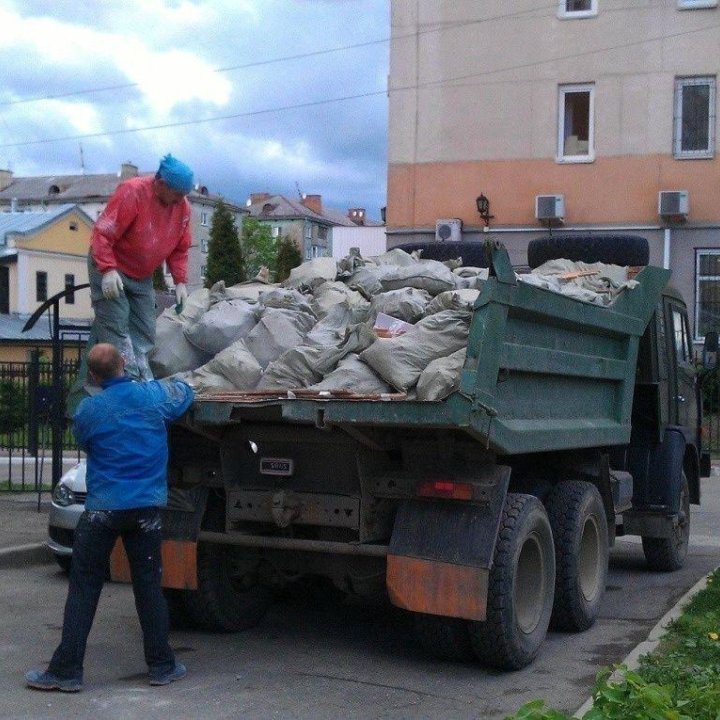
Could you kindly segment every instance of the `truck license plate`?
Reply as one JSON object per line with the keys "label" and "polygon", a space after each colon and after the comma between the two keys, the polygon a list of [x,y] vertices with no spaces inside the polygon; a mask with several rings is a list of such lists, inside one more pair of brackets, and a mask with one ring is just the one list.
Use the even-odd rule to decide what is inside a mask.
{"label": "truck license plate", "polygon": [[285,458],[264,457],[260,459],[260,473],[265,475],[282,476],[292,476],[294,469],[294,464],[293,459]]}

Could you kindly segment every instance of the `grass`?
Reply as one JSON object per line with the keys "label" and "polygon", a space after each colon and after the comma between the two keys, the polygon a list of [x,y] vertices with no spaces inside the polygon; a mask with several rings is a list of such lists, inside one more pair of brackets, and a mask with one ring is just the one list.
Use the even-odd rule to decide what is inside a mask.
{"label": "grass", "polygon": [[[582,720],[720,720],[720,568],[708,577],[708,585],[691,599],[681,616],[670,624],[655,651],[642,657],[636,670],[631,670],[621,665],[605,668],[599,672],[593,694],[594,706],[582,716]],[[546,706],[545,701],[538,699],[525,704],[514,715],[508,716],[505,720],[570,720],[570,716]]]}

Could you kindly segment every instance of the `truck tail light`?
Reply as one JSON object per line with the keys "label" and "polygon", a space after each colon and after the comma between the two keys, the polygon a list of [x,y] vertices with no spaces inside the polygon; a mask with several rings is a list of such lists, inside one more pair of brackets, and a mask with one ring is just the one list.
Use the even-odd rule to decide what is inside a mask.
{"label": "truck tail light", "polygon": [[461,500],[470,501],[473,497],[473,485],[468,483],[449,481],[422,481],[417,488],[417,494],[419,497]]}

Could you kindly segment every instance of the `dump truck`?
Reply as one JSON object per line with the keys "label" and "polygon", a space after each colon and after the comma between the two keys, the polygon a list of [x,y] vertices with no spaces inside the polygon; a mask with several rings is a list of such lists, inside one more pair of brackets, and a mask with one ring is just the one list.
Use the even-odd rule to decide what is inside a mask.
{"label": "dump truck", "polygon": [[[670,271],[652,266],[637,267],[637,286],[622,293],[609,307],[593,305],[520,281],[499,241],[486,242],[489,275],[473,308],[465,361],[457,391],[441,401],[413,401],[399,394],[371,396],[324,392],[233,393],[199,396],[189,414],[170,430],[169,505],[164,511],[163,580],[172,618],[208,631],[238,631],[258,624],[273,599],[273,589],[306,576],[324,578],[344,592],[366,597],[383,592],[394,605],[413,614],[418,640],[428,651],[445,658],[471,660],[502,669],[518,669],[532,662],[550,627],[568,631],[585,631],[597,618],[606,583],[610,548],[618,535],[638,535],[650,569],[669,572],[684,565],[690,534],[690,503],[700,503],[700,476],[710,468],[702,449],[697,384],[686,307],[680,295],[668,285]],[[534,254],[592,260],[598,242],[570,238],[541,241]],[[114,579],[128,578],[120,548],[110,563]],[[622,260],[622,243],[614,243],[614,261]]]}

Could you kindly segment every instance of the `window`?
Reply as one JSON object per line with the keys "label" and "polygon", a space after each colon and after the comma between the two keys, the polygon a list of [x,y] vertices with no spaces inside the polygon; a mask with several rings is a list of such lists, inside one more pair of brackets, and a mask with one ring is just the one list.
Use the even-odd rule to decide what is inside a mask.
{"label": "window", "polygon": [[701,250],[696,252],[696,303],[694,317],[694,334],[696,338],[702,340],[707,332],[712,330],[720,331],[720,250]]}
{"label": "window", "polygon": [[207,265],[201,265],[200,272],[202,277],[205,278],[207,274]]}
{"label": "window", "polygon": [[675,352],[678,363],[683,364],[690,362],[691,356],[689,346],[689,339],[686,332],[684,317],[680,310],[673,307],[672,312],[672,322]]}
{"label": "window", "polygon": [[715,145],[715,104],[716,82],[714,77],[694,77],[692,78],[677,78],[675,82],[675,94],[673,132],[674,157],[679,158],[713,158]]}
{"label": "window", "polygon": [[558,14],[560,18],[582,18],[591,17],[597,15],[597,0],[560,0]]}
{"label": "window", "polygon": [[306,223],[304,232],[305,236],[306,239],[311,240],[313,236],[313,231],[312,226],[310,223]]}
{"label": "window", "polygon": [[582,85],[565,85],[559,87],[558,160],[565,162],[589,162],[594,160],[594,85],[590,84]]}
{"label": "window", "polygon": [[[74,287],[75,283],[75,278],[74,274],[65,274],[64,279],[64,286],[65,290],[69,290],[69,289]],[[74,292],[69,292],[65,297],[65,304],[75,304],[75,297]]]}
{"label": "window", "polygon": [[278,226],[272,226],[272,231],[271,233],[273,238],[278,238],[280,235],[281,228]]}
{"label": "window", "polygon": [[324,226],[320,226],[318,229],[318,239],[321,240],[327,240],[328,232],[328,228]]}
{"label": "window", "polygon": [[201,226],[207,226],[208,224],[208,213],[204,211],[200,213],[200,222]]}
{"label": "window", "polygon": [[36,300],[39,302],[43,302],[48,299],[47,290],[47,272],[41,271],[36,271]]}
{"label": "window", "polygon": [[208,239],[204,238],[203,237],[200,241],[201,252],[203,253],[207,253],[208,251]]}
{"label": "window", "polygon": [[678,9],[686,9],[709,8],[715,7],[719,4],[717,0],[678,0]]}

